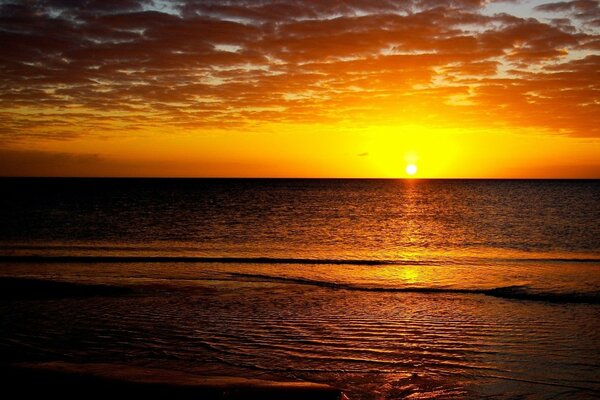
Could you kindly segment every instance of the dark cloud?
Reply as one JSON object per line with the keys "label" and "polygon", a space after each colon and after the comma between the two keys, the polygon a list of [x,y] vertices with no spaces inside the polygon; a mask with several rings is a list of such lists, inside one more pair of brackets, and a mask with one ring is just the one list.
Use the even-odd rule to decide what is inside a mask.
{"label": "dark cloud", "polygon": [[158,177],[189,176],[190,170],[202,176],[213,176],[237,174],[243,176],[239,171],[258,171],[266,176],[273,171],[273,165],[263,164],[259,162],[241,161],[220,161],[202,160],[193,162],[176,160],[177,159],[160,161],[138,160],[134,161],[100,156],[96,154],[83,154],[64,152],[25,150],[10,150],[0,149],[0,176],[19,177],[54,176],[76,176],[83,177],[106,176],[126,177],[135,176]]}
{"label": "dark cloud", "polygon": [[104,161],[98,155],[94,154],[83,155],[59,152],[36,151],[24,150],[0,150],[0,176],[31,176],[54,175],[58,176],[63,175],[69,175],[76,171],[94,166]]}
{"label": "dark cloud", "polygon": [[550,3],[540,5],[534,8],[538,11],[553,13],[565,13],[577,19],[585,21],[587,25],[596,26],[600,26],[600,1],[596,0],[575,0],[573,1],[569,1]]}
{"label": "dark cloud", "polygon": [[542,4],[534,8],[539,11],[550,12],[557,12],[574,11],[578,13],[583,17],[591,17],[597,15],[598,10],[600,7],[600,3],[596,0],[576,0],[572,1],[568,1],[551,3]]}

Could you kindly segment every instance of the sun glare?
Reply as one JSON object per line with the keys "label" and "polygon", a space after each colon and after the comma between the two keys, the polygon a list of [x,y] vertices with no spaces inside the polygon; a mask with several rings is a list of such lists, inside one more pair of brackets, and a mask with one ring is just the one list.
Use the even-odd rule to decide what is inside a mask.
{"label": "sun glare", "polygon": [[417,173],[417,166],[414,164],[411,164],[407,165],[405,170],[408,175],[413,176]]}

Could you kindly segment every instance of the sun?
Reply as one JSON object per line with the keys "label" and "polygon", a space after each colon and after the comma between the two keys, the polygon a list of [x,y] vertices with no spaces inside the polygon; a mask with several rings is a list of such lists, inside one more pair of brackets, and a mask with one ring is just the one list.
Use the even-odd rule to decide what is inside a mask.
{"label": "sun", "polygon": [[405,170],[408,175],[413,176],[417,173],[417,166],[414,164],[408,164]]}

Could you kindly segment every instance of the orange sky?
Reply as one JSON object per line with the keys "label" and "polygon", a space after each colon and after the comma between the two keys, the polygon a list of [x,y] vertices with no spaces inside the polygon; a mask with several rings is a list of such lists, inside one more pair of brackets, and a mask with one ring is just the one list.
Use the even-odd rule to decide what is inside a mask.
{"label": "orange sky", "polygon": [[42,0],[0,4],[0,176],[187,176],[214,177],[406,177],[406,164],[417,164],[419,177],[569,177],[600,178],[600,4],[597,0],[551,1],[418,0],[406,1],[362,0],[332,1],[215,1],[89,0]]}

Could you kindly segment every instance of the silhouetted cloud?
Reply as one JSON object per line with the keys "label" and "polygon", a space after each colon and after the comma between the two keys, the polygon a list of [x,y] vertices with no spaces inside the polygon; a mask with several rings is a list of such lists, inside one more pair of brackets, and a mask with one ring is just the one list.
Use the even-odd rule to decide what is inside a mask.
{"label": "silhouetted cloud", "polygon": [[71,175],[73,171],[84,170],[91,166],[95,166],[104,162],[102,158],[95,154],[74,154],[62,152],[34,151],[26,150],[0,150],[0,176],[8,176],[65,175]]}
{"label": "silhouetted cloud", "polygon": [[65,152],[29,150],[14,150],[0,149],[0,176],[24,177],[47,176],[77,176],[84,177],[107,176],[123,177],[138,176],[154,177],[183,176],[189,175],[190,167],[203,176],[217,176],[238,174],[238,176],[250,176],[257,171],[266,176],[272,172],[272,165],[248,161],[230,161],[196,160],[192,162],[174,159],[166,160],[131,160],[120,158],[101,156],[97,154],[85,154]]}

